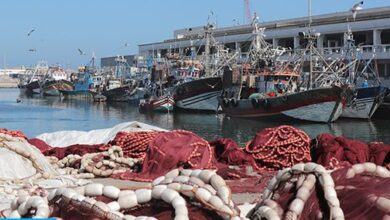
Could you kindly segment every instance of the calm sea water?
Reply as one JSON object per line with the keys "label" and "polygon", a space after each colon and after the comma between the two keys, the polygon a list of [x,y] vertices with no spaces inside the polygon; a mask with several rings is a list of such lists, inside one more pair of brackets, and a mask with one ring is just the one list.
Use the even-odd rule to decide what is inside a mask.
{"label": "calm sea water", "polygon": [[[140,114],[137,106],[132,106],[126,103],[117,103],[113,104],[88,102],[80,100],[60,100],[59,97],[27,97],[20,94],[18,89],[0,89],[0,127],[15,130],[20,130],[30,137],[46,132],[50,132],[62,130],[88,130],[112,127],[119,123],[136,120],[142,122],[169,129],[184,129],[192,131],[205,138],[211,140],[222,137],[232,138],[238,142],[243,143],[252,139],[257,132],[264,128],[277,126],[285,124],[291,125],[302,129],[312,137],[314,137],[318,134],[326,132],[351,138],[367,141],[382,141],[390,144],[390,120],[374,119],[370,121],[364,120],[347,120],[343,119],[331,124],[315,123],[294,120],[286,118],[262,120],[227,118],[222,115],[193,113],[176,112],[168,114],[154,114],[150,115]],[[22,103],[16,103],[17,98],[21,99]]]}

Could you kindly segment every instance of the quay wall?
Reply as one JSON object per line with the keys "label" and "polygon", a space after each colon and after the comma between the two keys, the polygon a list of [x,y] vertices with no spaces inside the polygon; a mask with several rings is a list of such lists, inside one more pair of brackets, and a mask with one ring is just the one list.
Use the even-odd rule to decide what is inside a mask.
{"label": "quay wall", "polygon": [[15,79],[5,75],[1,76],[0,77],[0,88],[17,88],[18,83],[18,79]]}

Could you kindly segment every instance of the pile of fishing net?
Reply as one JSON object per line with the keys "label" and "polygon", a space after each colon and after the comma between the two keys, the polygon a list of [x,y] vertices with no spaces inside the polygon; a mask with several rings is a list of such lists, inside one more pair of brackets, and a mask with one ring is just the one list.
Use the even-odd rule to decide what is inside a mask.
{"label": "pile of fishing net", "polygon": [[[389,163],[389,146],[381,143],[365,143],[325,134],[319,135],[310,147],[310,139],[303,131],[289,126],[281,126],[262,130],[243,149],[230,139],[221,139],[209,142],[191,132],[181,130],[167,131],[155,130],[130,132],[126,131],[110,132],[110,138],[102,139],[67,146],[57,141],[58,147],[53,147],[41,139],[29,139],[17,138],[0,132],[2,150],[11,150],[13,154],[21,155],[23,161],[27,161],[27,165],[32,167],[42,175],[57,175],[63,173],[82,178],[105,177],[151,182],[166,185],[176,190],[190,181],[187,177],[170,177],[170,171],[177,168],[199,172],[208,169],[224,179],[230,193],[253,192],[263,192],[259,205],[248,215],[252,219],[271,218],[303,219],[326,218],[331,216],[335,219],[345,215],[348,219],[380,219],[390,212],[389,170],[378,165],[385,165]],[[151,215],[160,218],[171,218],[175,215],[171,206],[159,201],[154,200],[147,204],[139,204],[136,209],[131,208],[131,215]],[[208,194],[203,198],[206,204],[192,203],[192,199],[185,198],[188,204],[187,213],[200,219],[230,219],[217,209],[207,206]],[[98,207],[90,204],[92,200],[87,199],[81,211],[89,207],[89,211],[98,213],[109,213],[106,206],[113,201],[104,199],[105,205],[100,203]],[[32,149],[39,159],[47,160],[38,165],[31,163],[28,153],[19,149]],[[77,219],[80,215],[80,210],[75,212],[65,212],[67,219]],[[65,203],[69,204],[69,195],[59,193],[57,199],[62,198]],[[0,170],[6,170],[19,169],[17,164],[11,164]],[[210,193],[215,192],[205,184],[205,189]],[[191,171],[179,171],[185,176]],[[79,206],[81,201],[76,200],[74,205]],[[115,202],[107,208],[117,207]],[[310,163],[312,157],[318,164]],[[72,137],[77,138],[76,134],[72,132]],[[7,156],[3,161],[10,160]],[[202,178],[206,178],[206,171]],[[163,181],[160,176],[165,176]],[[190,185],[195,186],[193,181]],[[363,163],[370,161],[374,163]]]}
{"label": "pile of fishing net", "polygon": [[267,128],[257,133],[254,139],[246,144],[245,151],[255,159],[255,167],[258,171],[268,169],[276,170],[292,166],[298,163],[311,161],[310,148],[310,137],[302,130],[289,126],[284,125],[274,128]]}
{"label": "pile of fishing net", "polygon": [[230,140],[219,140],[212,142],[212,145],[202,138],[191,132],[182,130],[176,130],[168,132],[163,132],[158,135],[148,143],[148,148],[146,156],[142,166],[142,171],[139,173],[128,172],[112,176],[123,179],[134,179],[140,181],[149,181],[165,173],[169,170],[179,167],[195,169],[210,169],[225,168],[230,171],[226,171],[224,178],[227,175],[236,175],[238,178],[243,176],[239,171],[233,169],[229,170],[227,165],[242,165],[249,164],[250,158]]}
{"label": "pile of fishing net", "polygon": [[[41,150],[45,156],[54,156],[60,160],[69,155],[77,155],[79,160],[85,155],[94,154],[90,161],[92,167],[97,165],[97,169],[103,170],[107,169],[98,163],[100,159],[106,157],[107,162],[103,165],[107,166],[110,161],[116,163],[124,158],[132,158],[137,165],[123,173],[115,172],[114,178],[128,179],[148,181],[176,167],[207,169],[216,167],[224,178],[237,179],[250,176],[255,172],[261,175],[265,174],[264,170],[277,170],[292,166],[298,163],[311,161],[311,153],[314,161],[325,166],[334,166],[341,162],[346,161],[352,164],[370,161],[380,165],[387,165],[389,158],[389,145],[374,143],[369,144],[340,137],[334,137],[329,134],[322,134],[317,137],[310,148],[310,139],[304,131],[286,125],[277,127],[263,129],[250,141],[246,144],[245,148],[241,148],[232,139],[221,139],[209,142],[191,132],[179,130],[171,131],[118,131],[117,133],[109,132],[111,139],[106,139],[106,143],[76,144],[64,147],[52,147],[40,139],[32,139],[28,141]],[[114,157],[109,155],[108,151],[115,146],[122,154]],[[74,168],[84,170],[79,162]],[[72,137],[77,138],[74,133]]]}
{"label": "pile of fishing net", "polygon": [[110,142],[110,144],[120,146],[122,149],[125,156],[128,157],[144,159],[146,156],[148,148],[149,143],[154,139],[155,139],[157,135],[162,132],[154,131],[141,131],[139,132],[120,132],[116,135],[114,140]]}
{"label": "pile of fishing net", "polygon": [[389,166],[390,160],[390,144],[378,143],[380,142],[366,143],[361,141],[348,139],[347,138],[335,136],[331,134],[325,133],[317,136],[312,142],[312,147],[313,161],[328,167],[332,167],[337,166],[337,164],[344,161],[352,164],[368,162],[372,162],[378,165]]}

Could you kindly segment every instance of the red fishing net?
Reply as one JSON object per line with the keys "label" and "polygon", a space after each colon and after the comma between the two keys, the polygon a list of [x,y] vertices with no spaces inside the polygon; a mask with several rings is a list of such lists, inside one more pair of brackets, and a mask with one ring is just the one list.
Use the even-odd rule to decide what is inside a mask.
{"label": "red fishing net", "polygon": [[373,162],[379,165],[387,166],[386,164],[390,163],[390,145],[381,143],[372,143],[368,144],[361,141],[348,139],[343,137],[338,137],[331,134],[325,133],[317,136],[313,143],[312,149],[313,161],[328,167],[332,167],[339,162],[346,161],[352,164],[367,162]]}
{"label": "red fishing net", "polygon": [[160,132],[119,132],[111,143],[113,145],[117,145],[121,147],[123,151],[124,155],[124,156],[139,159],[143,159],[145,158],[148,147],[149,142],[153,140]]}
{"label": "red fishing net", "polygon": [[267,128],[256,134],[256,137],[246,145],[245,151],[253,157],[256,162],[254,167],[258,170],[271,169],[275,170],[293,166],[295,163],[307,162],[311,161],[310,150],[310,137],[303,131],[290,126],[283,125],[275,128]]}
{"label": "red fishing net", "polygon": [[23,132],[19,131],[12,131],[2,128],[0,128],[0,133],[3,133],[14,137],[18,137],[22,138],[27,139],[27,135],[26,137],[25,134]]}
{"label": "red fishing net", "polygon": [[39,139],[29,139],[28,142],[36,147],[46,156],[54,156],[58,158],[59,159],[61,159],[68,155],[73,154],[74,154],[82,156],[88,153],[92,153],[105,151],[109,149],[112,145],[102,144],[90,145],[82,144],[78,144],[65,147],[52,147],[43,141]]}
{"label": "red fishing net", "polygon": [[261,192],[265,184],[272,176],[268,172],[260,175],[253,172],[252,165],[254,162],[250,154],[246,154],[232,139],[220,139],[209,143],[192,132],[179,130],[169,132],[161,133],[153,140],[149,144],[149,148],[142,169],[140,173],[127,172],[110,176],[114,178],[143,181],[150,181],[159,176],[163,175],[167,172],[177,167],[206,169],[207,168],[218,169],[217,173],[225,179],[235,180],[226,182],[234,193],[247,192]]}
{"label": "red fishing net", "polygon": [[149,148],[143,164],[142,172],[137,174],[129,172],[124,173],[117,176],[123,179],[133,179],[148,181],[164,174],[168,171],[177,167],[194,168],[206,169],[207,168],[216,168],[213,165],[213,153],[211,147],[208,142],[189,131],[177,130],[175,131],[161,133],[149,143]]}
{"label": "red fishing net", "polygon": [[218,163],[229,165],[252,165],[254,162],[252,157],[244,152],[242,148],[240,148],[234,140],[227,138],[223,139],[218,139],[214,141],[209,142],[210,146],[213,148],[214,154]]}

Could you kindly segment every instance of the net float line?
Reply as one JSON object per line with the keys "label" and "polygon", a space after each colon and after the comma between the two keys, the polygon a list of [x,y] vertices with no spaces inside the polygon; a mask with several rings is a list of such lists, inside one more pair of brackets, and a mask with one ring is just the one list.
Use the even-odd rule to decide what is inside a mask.
{"label": "net float line", "polygon": [[232,200],[231,190],[229,188],[223,178],[216,174],[216,170],[186,169],[181,168],[172,170],[166,174],[155,179],[152,183],[153,186],[159,186],[164,185],[181,193],[191,199],[195,198],[203,204],[203,206],[215,212],[224,219],[240,219],[238,210],[236,208]]}
{"label": "net float line", "polygon": [[38,161],[38,158],[26,149],[22,148],[22,147],[11,144],[9,143],[15,142],[20,143],[22,144],[27,143],[25,138],[17,135],[16,136],[12,135],[12,133],[8,132],[4,133],[2,130],[0,133],[0,147],[9,150],[30,161],[32,165],[35,169],[38,172],[33,176],[28,178],[38,178],[42,177],[45,178],[49,178],[50,174],[46,172],[45,171],[40,165]]}
{"label": "net float line", "polygon": [[81,161],[80,172],[86,171],[95,175],[99,177],[108,177],[114,174],[125,172],[131,170],[133,170],[136,164],[140,162],[140,159],[125,157],[121,147],[117,146],[113,146],[107,151],[103,152],[86,154],[81,157]]}
{"label": "net float line", "polygon": [[256,162],[254,165],[257,170],[265,170],[263,169],[277,170],[292,166],[298,163],[311,161],[310,150],[310,137],[303,131],[290,126],[284,125],[274,128],[266,128],[256,135],[256,138],[246,144],[245,151],[253,156]]}
{"label": "net float line", "polygon": [[88,179],[98,177],[108,177],[114,174],[120,173],[132,170],[141,162],[139,159],[125,157],[121,147],[113,145],[105,151],[101,152],[93,153],[87,153],[82,156],[75,154],[70,154],[66,156],[60,160],[54,156],[47,156],[46,159],[62,174],[70,175],[76,178],[83,179]]}
{"label": "net float line", "polygon": [[[154,180],[151,188],[146,188],[134,190],[122,190],[114,186],[97,183],[92,183],[74,188],[58,188],[50,190],[38,195],[26,194],[20,196],[14,199],[11,206],[11,209],[3,212],[4,217],[13,218],[29,217],[38,218],[56,217],[51,206],[57,206],[61,208],[74,209],[81,214],[88,213],[88,216],[95,216],[102,219],[145,219],[154,220],[154,217],[140,216],[137,217],[129,214],[134,208],[141,206],[154,200],[161,200],[173,206],[175,215],[173,219],[190,219],[188,214],[187,201],[183,196],[189,197],[191,202],[204,204],[204,208],[214,211],[224,219],[237,220],[246,220],[247,218],[238,216],[238,212],[231,198],[231,193],[224,180],[217,174],[215,170],[203,170],[175,169]],[[108,198],[110,202],[97,201],[97,198],[102,196]]]}
{"label": "net float line", "polygon": [[[339,198],[336,190],[341,190],[352,186],[336,186],[331,175],[332,170],[327,170],[321,165],[309,162],[305,164],[297,164],[292,167],[281,170],[270,181],[262,195],[262,201],[253,209],[248,213],[248,217],[255,220],[262,219],[299,219],[306,204],[308,199],[315,190],[315,186],[318,182],[322,189],[324,199],[329,209],[329,215],[331,219],[345,219],[344,213],[340,204]],[[368,162],[369,163],[356,164],[347,170],[344,178],[350,179],[358,175],[363,175],[374,176],[380,178],[390,178],[390,171],[384,167]],[[287,209],[283,210],[277,201],[278,197],[276,190],[291,191],[294,184],[287,184],[295,178],[296,191],[294,197],[288,205]],[[373,203],[373,205],[385,214],[390,212],[390,199],[383,196],[378,196],[371,193],[367,199]],[[317,216],[323,217],[324,213],[319,211]],[[286,183],[283,188],[281,183]]]}
{"label": "net float line", "polygon": [[28,139],[26,135],[22,132],[17,130],[18,131],[11,131],[7,129],[1,128],[0,129],[0,133],[12,136],[12,137],[21,138],[26,140]]}

